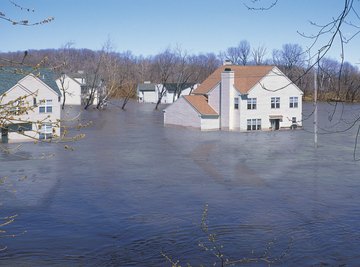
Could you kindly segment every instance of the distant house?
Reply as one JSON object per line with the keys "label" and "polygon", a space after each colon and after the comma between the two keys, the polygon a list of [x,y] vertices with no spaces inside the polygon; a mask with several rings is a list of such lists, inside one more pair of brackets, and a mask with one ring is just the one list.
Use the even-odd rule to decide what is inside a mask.
{"label": "distant house", "polygon": [[138,84],[137,88],[137,92],[138,102],[143,103],[156,103],[156,102],[158,98],[158,93],[157,84],[149,82],[150,81],[146,81],[143,83]]}
{"label": "distant house", "polygon": [[68,105],[81,105],[82,101],[81,96],[81,87],[85,85],[85,81],[80,79],[73,78],[66,74],[62,74],[57,80],[56,78],[56,83],[58,87],[60,90],[62,96],[62,100],[65,96],[65,104]]}
{"label": "distant house", "polygon": [[56,84],[54,73],[47,70],[33,70],[29,68],[24,69],[5,67],[0,68],[0,119],[1,141],[4,143],[11,141],[42,139],[46,140],[60,135],[60,100],[61,94]]}
{"label": "distant house", "polygon": [[219,68],[213,73],[201,84],[193,91],[193,95],[182,97],[164,110],[164,125],[173,125],[190,126],[204,130],[232,130],[243,131],[266,130],[275,130],[289,128],[293,128],[302,126],[302,91],[294,84],[276,66],[248,66],[224,65]]}
{"label": "distant house", "polygon": [[87,85],[85,75],[83,71],[78,72],[73,74],[63,74],[56,79],[56,83],[60,90],[63,100],[65,92],[65,105],[85,105],[90,96],[92,90],[93,92],[93,99],[92,104],[97,105],[99,98],[99,88],[92,89],[91,86]]}
{"label": "distant house", "polygon": [[138,102],[143,103],[157,103],[158,100],[162,93],[161,103],[166,104],[173,103],[179,96],[188,95],[198,86],[194,83],[180,83],[182,84],[173,83],[157,84],[146,81],[146,82],[137,85],[137,90]]}

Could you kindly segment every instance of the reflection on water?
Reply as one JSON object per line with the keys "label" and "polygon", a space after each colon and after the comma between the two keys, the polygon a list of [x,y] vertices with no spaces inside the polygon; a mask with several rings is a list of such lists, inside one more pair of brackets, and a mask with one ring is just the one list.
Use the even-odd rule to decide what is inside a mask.
{"label": "reflection on water", "polygon": [[[320,107],[320,127],[319,148],[313,149],[312,117],[304,121],[304,130],[290,131],[244,133],[228,132],[206,132],[176,127],[162,127],[162,111],[154,111],[153,106],[131,103],[125,113],[113,105],[101,112],[91,110],[80,115],[81,120],[93,121],[93,126],[82,130],[87,138],[74,144],[75,151],[66,151],[62,145],[42,145],[23,144],[21,150],[12,155],[0,153],[1,177],[9,177],[0,188],[1,217],[18,213],[16,221],[6,227],[7,233],[19,235],[15,238],[1,238],[0,245],[7,245],[8,249],[0,253],[0,266],[160,266],[169,265],[161,255],[162,251],[184,265],[188,262],[194,265],[213,263],[215,259],[197,245],[207,237],[200,230],[201,217],[205,202],[209,204],[209,230],[217,234],[219,242],[224,245],[224,253],[232,259],[261,256],[269,243],[274,240],[271,252],[273,256],[279,255],[291,244],[290,253],[280,262],[286,265],[356,265],[360,260],[360,209],[358,205],[360,198],[359,162],[352,160],[357,127],[343,133],[327,134],[328,130],[339,131],[348,125],[360,109],[359,105],[346,105],[337,109],[325,104]],[[304,117],[311,114],[312,105],[305,104]],[[78,114],[76,109],[70,109],[68,117]],[[44,159],[37,158],[42,154],[56,156]]]}

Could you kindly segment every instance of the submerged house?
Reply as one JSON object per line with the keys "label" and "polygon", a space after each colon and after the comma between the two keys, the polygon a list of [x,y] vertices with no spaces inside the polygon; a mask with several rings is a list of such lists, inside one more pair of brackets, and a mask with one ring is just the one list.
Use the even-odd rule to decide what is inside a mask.
{"label": "submerged house", "polygon": [[23,69],[8,67],[2,67],[0,70],[0,120],[1,142],[5,143],[13,141],[36,140],[36,139],[47,140],[60,135],[60,114],[61,116],[60,102],[61,94],[55,80],[55,75],[51,71],[43,69],[39,70],[34,70],[29,68]]}
{"label": "submerged house", "polygon": [[76,78],[75,76],[64,74],[62,74],[57,80],[56,78],[56,83],[60,90],[62,96],[62,100],[65,96],[65,104],[68,105],[81,105],[82,101],[81,92],[81,87],[85,85],[85,79],[80,77]]}
{"label": "submerged house", "polygon": [[85,75],[83,71],[78,71],[77,73],[71,74],[63,74],[56,79],[56,83],[61,92],[62,100],[65,96],[65,105],[86,105],[91,96],[91,104],[96,105],[98,104],[102,87],[96,84],[97,85],[93,88],[86,83]]}
{"label": "submerged house", "polygon": [[[152,83],[148,81],[144,81],[146,82],[138,84],[137,89],[138,102],[143,103],[156,103],[161,96],[161,103],[166,104],[172,103],[177,100],[179,96],[189,95],[198,85],[194,83],[170,83],[160,84]],[[162,93],[162,98],[161,95]]]}
{"label": "submerged house", "polygon": [[230,130],[243,131],[266,130],[276,130],[288,128],[302,127],[302,98],[303,92],[284,74],[275,66],[251,66],[223,65],[214,72],[201,84],[194,90],[192,95],[182,97],[164,110],[164,125],[176,125],[199,128],[202,130]]}

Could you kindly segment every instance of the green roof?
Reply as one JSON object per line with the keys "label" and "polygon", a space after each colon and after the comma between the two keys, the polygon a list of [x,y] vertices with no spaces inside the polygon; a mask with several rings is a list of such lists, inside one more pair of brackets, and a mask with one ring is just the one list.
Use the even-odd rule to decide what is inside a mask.
{"label": "green roof", "polygon": [[0,95],[6,92],[18,83],[22,79],[31,73],[37,77],[58,94],[61,95],[61,93],[57,85],[55,80],[57,75],[52,71],[48,69],[36,69],[29,67],[0,67]]}

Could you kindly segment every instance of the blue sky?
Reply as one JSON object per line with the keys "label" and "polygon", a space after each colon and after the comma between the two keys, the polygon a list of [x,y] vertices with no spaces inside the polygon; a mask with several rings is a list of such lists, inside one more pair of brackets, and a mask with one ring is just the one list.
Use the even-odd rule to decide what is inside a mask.
{"label": "blue sky", "polygon": [[[19,5],[35,9],[35,12],[25,12],[15,7],[8,0],[1,0],[0,10],[8,16],[17,19],[28,18],[31,22],[51,16],[56,17],[52,23],[40,26],[30,27],[15,26],[0,20],[0,30],[2,34],[0,48],[2,52],[34,49],[59,48],[68,42],[73,42],[75,48],[87,48],[97,50],[109,39],[113,43],[115,50],[119,52],[129,50],[134,54],[147,56],[156,54],[167,48],[179,46],[189,53],[203,53],[212,52],[217,53],[231,46],[235,46],[242,40],[248,40],[252,47],[265,46],[268,52],[267,57],[271,57],[272,49],[280,49],[284,43],[298,43],[304,48],[310,44],[309,40],[300,36],[297,31],[312,34],[317,29],[308,22],[313,21],[323,24],[339,13],[343,4],[343,0],[280,0],[274,8],[268,11],[249,11],[243,4],[251,4],[251,0],[101,0],[15,0]],[[360,43],[359,38],[355,38],[350,44],[345,47],[345,58],[352,63],[360,63],[360,55],[356,50]],[[338,59],[341,52],[337,45],[330,53],[330,57]],[[272,0],[262,0],[263,4],[267,5]]]}

